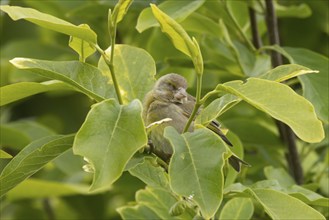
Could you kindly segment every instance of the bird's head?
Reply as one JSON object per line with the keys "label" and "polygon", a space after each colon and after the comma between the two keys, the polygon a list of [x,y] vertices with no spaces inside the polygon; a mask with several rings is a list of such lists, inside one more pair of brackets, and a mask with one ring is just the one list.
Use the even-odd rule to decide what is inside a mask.
{"label": "bird's head", "polygon": [[177,103],[183,103],[187,102],[187,99],[188,95],[186,91],[187,86],[187,82],[185,78],[179,75],[174,73],[170,73],[163,76],[159,78],[153,90],[154,92],[154,96],[158,99],[165,101]]}

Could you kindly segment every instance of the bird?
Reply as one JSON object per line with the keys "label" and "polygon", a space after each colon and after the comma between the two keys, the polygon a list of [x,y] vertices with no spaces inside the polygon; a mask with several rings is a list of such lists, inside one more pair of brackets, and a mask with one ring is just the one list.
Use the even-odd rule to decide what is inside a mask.
{"label": "bird", "polygon": [[[163,135],[165,127],[170,126],[174,127],[179,133],[183,133],[186,124],[193,110],[196,100],[192,95],[188,94],[186,90],[188,86],[186,79],[181,75],[174,73],[171,73],[164,75],[157,80],[152,90],[147,93],[143,101],[143,118],[146,125],[149,125],[167,118],[171,118],[165,123],[159,124],[149,132],[149,142],[152,147],[152,152],[166,162],[169,162],[173,152],[173,150],[168,140]],[[215,119],[207,125],[207,128],[214,132],[228,145],[232,147],[233,145],[220,129],[220,125]],[[240,170],[241,164],[250,165],[234,155],[229,158],[229,162],[234,169],[239,172]],[[189,132],[193,131],[194,124],[193,121],[188,130]]]}

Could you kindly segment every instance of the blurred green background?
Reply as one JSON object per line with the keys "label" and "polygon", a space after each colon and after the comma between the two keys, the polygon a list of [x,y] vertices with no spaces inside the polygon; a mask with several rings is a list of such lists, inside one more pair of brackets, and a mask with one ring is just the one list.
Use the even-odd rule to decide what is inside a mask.
{"label": "blurred green background", "polygon": [[[2,219],[49,219],[53,214],[58,219],[119,219],[115,209],[134,200],[134,193],[139,189],[144,187],[142,182],[128,174],[123,175],[114,185],[113,189],[108,192],[95,195],[80,195],[69,190],[65,192],[62,185],[57,187],[48,183],[56,181],[75,183],[91,183],[92,176],[82,171],[83,159],[75,156],[69,151],[60,157],[32,177],[36,179],[40,177],[46,182],[28,185],[5,198],[2,198],[0,210]],[[14,155],[27,144],[33,140],[51,133],[67,134],[76,132],[81,125],[93,102],[84,95],[73,92],[50,92],[45,94],[40,94],[1,108],[1,121],[2,125],[1,140],[1,146]],[[25,57],[49,60],[77,60],[79,56],[67,46],[69,38],[65,35],[41,28],[26,21],[13,21],[4,13],[0,11],[0,38],[1,86],[22,81],[42,81],[46,79],[26,71],[15,69],[8,61],[16,57]],[[187,77],[190,85],[190,93],[194,91],[194,80],[193,68],[183,55],[176,50],[158,28],[152,28],[140,33],[135,29],[139,13],[151,3],[159,4],[163,1],[136,0],[132,5],[123,21],[119,24],[118,31],[117,43],[128,44],[146,49],[152,56],[156,62],[159,75],[174,71]],[[329,28],[328,24],[329,12],[327,0],[292,0],[290,1],[278,1],[282,6],[308,4],[310,11],[297,17],[287,17],[283,14],[279,15],[279,28],[282,46],[300,47],[309,49],[324,55],[329,56]],[[83,0],[65,1],[61,0],[37,1],[22,0],[16,1],[1,0],[1,4],[7,4],[34,8],[44,13],[48,13],[77,25],[85,22],[97,33],[99,45],[104,49],[110,45],[107,29],[107,11],[115,5],[116,1],[100,0]],[[278,137],[273,135],[275,128],[266,126],[272,122],[269,117],[242,103],[237,108],[223,115],[222,122],[239,136],[246,145],[252,145],[252,140],[261,138],[268,131],[266,142],[272,143],[267,153],[279,153],[274,148],[280,145]],[[233,75],[224,75],[220,77],[206,67],[204,85],[204,93],[219,83],[240,78]],[[250,174],[254,180],[260,180],[264,178],[263,173],[257,172],[263,168],[263,163],[258,163],[259,167],[255,166]],[[260,30],[264,44],[268,44],[264,22],[260,22]],[[100,56],[95,54],[86,60],[90,63],[96,65]],[[241,14],[247,19],[240,22],[248,22],[247,11],[242,7]],[[205,39],[198,33],[190,32],[192,36],[196,35],[201,41]],[[1,159],[0,170],[9,160]],[[254,122],[258,120],[264,121],[264,127]],[[254,127],[253,133],[248,133],[248,126]],[[269,162],[273,165],[282,163],[274,160]],[[38,133],[29,134],[29,127]],[[246,146],[250,154],[255,150]],[[52,189],[54,194],[42,191]],[[44,195],[55,195],[50,198],[44,198]],[[9,132],[12,136],[3,136]],[[208,55],[204,50],[206,60]],[[201,46],[201,50],[208,49]],[[31,193],[26,193],[24,189]],[[48,209],[49,205],[53,208]]]}

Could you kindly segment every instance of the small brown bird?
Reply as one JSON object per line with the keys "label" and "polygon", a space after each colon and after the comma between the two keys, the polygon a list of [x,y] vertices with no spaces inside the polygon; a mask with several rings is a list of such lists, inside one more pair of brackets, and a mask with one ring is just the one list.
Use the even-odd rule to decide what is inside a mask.
{"label": "small brown bird", "polygon": [[[170,73],[159,78],[154,87],[144,98],[144,108],[143,117],[146,125],[168,118],[172,120],[159,125],[150,131],[149,138],[154,147],[153,152],[163,160],[168,162],[173,152],[173,151],[169,142],[163,135],[165,127],[170,126],[174,127],[179,133],[182,133],[195,105],[195,98],[186,92],[187,86],[186,78],[174,73]],[[213,121],[206,127],[208,128],[220,136],[224,142],[230,146],[234,146],[232,144],[222,132],[217,121]],[[236,171],[240,171],[240,164],[242,163],[248,165],[247,163],[234,156],[229,157],[229,162]],[[189,131],[193,131],[194,126],[192,122]]]}

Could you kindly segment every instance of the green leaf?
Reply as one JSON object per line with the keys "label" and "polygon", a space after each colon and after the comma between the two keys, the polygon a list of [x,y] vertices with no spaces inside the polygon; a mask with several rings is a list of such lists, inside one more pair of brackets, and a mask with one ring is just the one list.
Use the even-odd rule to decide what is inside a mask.
{"label": "green leaf", "polygon": [[280,192],[269,189],[254,189],[253,194],[258,202],[262,205],[269,216],[273,219],[306,219],[304,220],[313,219],[321,219],[325,220],[325,217],[320,213],[314,209],[299,200],[295,198]]}
{"label": "green leaf", "polygon": [[0,176],[0,183],[1,187],[0,192],[0,197],[7,193],[10,190],[30,176],[37,172],[39,170],[45,165],[67,150],[72,146],[74,135],[58,135],[54,136],[48,136],[37,140],[33,142],[27,146],[14,157],[7,165],[2,172]]}
{"label": "green leaf", "polygon": [[0,125],[1,140],[0,142],[1,146],[11,147],[12,148],[17,149],[21,149],[28,144],[33,141],[47,136],[53,135],[56,133],[55,132],[41,124],[32,120],[19,120],[11,122],[8,123],[4,123]]}
{"label": "green leaf", "polygon": [[[179,22],[182,21],[201,6],[205,1],[206,0],[192,0],[190,1],[168,1],[161,3],[158,7],[164,12],[172,18]],[[158,26],[158,24],[156,20],[152,14],[151,8],[147,8],[143,10],[138,18],[136,29],[140,32],[142,32],[147,29],[151,27]]]}
{"label": "green leaf", "polygon": [[[69,45],[74,51],[78,53],[79,57],[79,59],[81,62],[85,62],[85,59],[89,57],[91,55],[96,51],[96,48],[91,46],[88,42],[82,39],[75,37],[70,36]],[[88,29],[90,29],[89,25],[85,24],[81,24],[83,25],[79,25],[79,27],[84,27]]]}
{"label": "green leaf", "polygon": [[142,205],[138,204],[140,205],[130,206],[124,206],[117,209],[118,212],[122,218],[123,219],[160,219],[160,217],[151,209],[146,205]]}
{"label": "green leaf", "polygon": [[312,11],[310,7],[306,4],[303,3],[299,5],[291,5],[287,6],[281,5],[276,2],[274,2],[275,6],[275,10],[278,17],[291,17],[302,18],[306,18],[312,15]]}
{"label": "green leaf", "polygon": [[285,65],[282,65],[275,68],[267,72],[260,76],[258,78],[270,80],[278,82],[282,82],[288,79],[298,76],[310,73],[316,73],[320,72],[316,70],[312,70],[306,67],[300,65],[294,64],[289,64]]}
{"label": "green leaf", "polygon": [[246,83],[239,81],[232,81],[218,86],[216,89],[225,91],[239,97],[248,103],[262,111],[270,115],[274,118],[283,122],[290,126],[297,136],[303,140],[310,143],[319,142],[324,138],[324,132],[322,124],[317,118],[312,104],[302,97],[297,94],[288,86],[276,82],[254,78],[249,78]]}
{"label": "green leaf", "polygon": [[198,129],[194,132],[181,135],[172,127],[165,128],[164,136],[169,139],[174,151],[169,167],[170,184],[173,191],[179,195],[191,198],[199,207],[203,217],[208,218],[214,216],[222,200],[224,180],[223,169],[225,162],[225,155],[227,151],[225,145],[220,138],[208,129],[204,128]]}
{"label": "green leaf", "polygon": [[238,220],[238,219],[245,220],[251,219],[252,216],[254,211],[254,207],[252,202],[251,199],[247,198],[238,198],[238,197],[230,200],[226,203],[220,213],[219,219],[223,219]]}
{"label": "green leaf", "polygon": [[[182,26],[186,31],[190,31],[198,33],[207,34],[218,38],[222,37],[223,34],[221,29],[219,25],[211,19],[208,17],[199,13],[194,12],[183,21],[180,23]],[[164,2],[167,3],[169,2]]]}
{"label": "green leaf", "polygon": [[76,26],[68,22],[48,14],[43,13],[31,8],[25,8],[16,6],[2,5],[0,9],[5,12],[14,20],[24,19],[42,27],[72,36],[82,39],[90,43],[96,44],[97,40],[97,36],[95,32],[88,28],[80,26]]}
{"label": "green leaf", "polygon": [[149,186],[156,188],[168,188],[169,184],[168,176],[164,169],[158,165],[154,158],[144,158],[143,162],[138,164],[134,167],[130,169],[129,170],[130,174],[138,178],[143,181],[143,182]]}
{"label": "green leaf", "polygon": [[280,186],[277,181],[262,181],[255,183],[256,187],[250,188],[243,185],[239,183],[233,184],[226,188],[225,189],[225,194],[230,193],[241,193],[245,196],[255,199],[264,209],[267,213],[272,219],[283,219],[281,220],[290,219],[306,219],[304,220],[313,219],[326,219],[323,215],[316,210],[309,206],[303,202],[283,192],[277,190],[282,190]]}
{"label": "green leaf", "polygon": [[321,195],[317,193],[300,186],[296,185],[294,185],[285,190],[287,193],[292,196],[310,205],[319,206],[329,207],[329,198],[326,198]]}
{"label": "green leaf", "polygon": [[159,23],[161,28],[162,32],[166,33],[171,40],[175,47],[175,48],[192,58],[195,57],[198,52],[198,50],[192,40],[183,28],[173,19],[163,12],[153,4],[151,4],[151,7],[153,14]]}
{"label": "green leaf", "polygon": [[283,187],[289,187],[295,184],[295,182],[293,178],[282,168],[274,168],[270,166],[264,168],[264,173],[267,179],[271,180],[275,180],[279,182],[279,184]]}
{"label": "green leaf", "polygon": [[303,89],[303,96],[311,102],[314,106],[317,114],[320,119],[325,122],[329,124],[329,89],[328,85],[329,77],[329,70],[328,65],[329,61],[328,57],[322,55],[309,50],[300,48],[295,48],[285,47],[283,48],[293,59],[294,63],[302,65],[312,69],[319,70],[319,74],[309,74],[297,77],[300,79]]}
{"label": "green leaf", "polygon": [[197,116],[195,124],[199,124],[206,125],[217,118],[226,111],[234,106],[241,101],[241,99],[231,94],[227,94],[211,102],[208,106],[201,110],[201,113]]}
{"label": "green leaf", "polygon": [[12,158],[12,155],[11,155],[3,150],[0,149],[0,159],[8,159]]}
{"label": "green leaf", "polygon": [[132,101],[129,105],[120,105],[114,100],[111,99],[95,104],[88,114],[85,121],[78,132],[75,139],[73,149],[74,153],[87,158],[95,170],[93,182],[89,191],[103,190],[108,189],[121,175],[127,163],[138,150],[147,144],[147,138],[141,114],[142,114],[142,108],[141,103],[137,100]]}
{"label": "green leaf", "polygon": [[84,63],[76,61],[50,61],[40,60],[25,58],[15,58],[10,61],[14,66],[20,69],[26,69],[43,76],[48,78],[60,80],[67,83],[75,88],[79,91],[93,98],[98,101],[108,98],[112,95],[110,89],[110,85],[107,83],[108,79],[107,77],[102,75],[101,71],[97,68],[91,65]]}
{"label": "green leaf", "polygon": [[50,91],[63,90],[72,90],[74,89],[70,86],[60,81],[52,80],[50,81],[46,81],[41,83],[33,82],[21,82],[4,86],[0,88],[0,106],[6,105],[24,98],[37,94]]}
{"label": "green leaf", "polygon": [[[126,45],[115,45],[114,54],[114,72],[115,70],[117,80],[124,103],[128,103],[134,99],[138,99],[143,100],[147,92],[151,90],[155,82],[154,75],[156,74],[156,70],[155,63],[153,59],[145,50],[138,48]],[[107,76],[111,79],[111,74],[109,68],[102,57],[99,61],[98,66],[102,73]],[[107,87],[111,92],[113,98],[116,97],[112,80],[109,79]],[[110,48],[106,49],[106,53],[110,56]]]}
{"label": "green leaf", "polygon": [[119,0],[115,7],[111,16],[112,17],[112,21],[116,21],[114,22],[118,23],[122,20],[124,16],[127,12],[130,6],[133,1],[131,0]]}
{"label": "green leaf", "polygon": [[50,197],[56,197],[73,195],[80,194],[88,194],[88,185],[77,184],[63,183],[59,182],[49,181],[42,180],[30,178],[18,185],[13,189],[9,192],[7,194],[6,198],[11,201],[15,200],[28,199],[32,199]]}
{"label": "green leaf", "polygon": [[308,204],[313,205],[324,206],[329,207],[329,199],[322,196],[312,191],[297,185],[295,183],[291,176],[283,169],[281,168],[265,167],[264,172],[267,179],[272,180],[278,181],[279,185],[283,187],[282,191]]}
{"label": "green leaf", "polygon": [[170,215],[169,211],[172,206],[177,202],[177,200],[172,194],[165,190],[157,188],[157,189],[147,187],[145,190],[139,190],[136,194],[136,201],[140,204],[146,205],[148,207],[153,211],[160,217],[157,219],[191,219],[192,217],[193,216],[188,216],[186,212],[185,214],[175,217]]}

